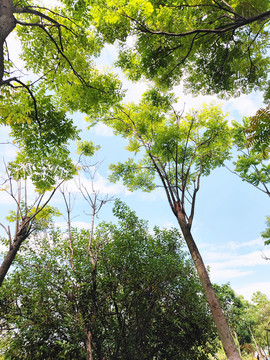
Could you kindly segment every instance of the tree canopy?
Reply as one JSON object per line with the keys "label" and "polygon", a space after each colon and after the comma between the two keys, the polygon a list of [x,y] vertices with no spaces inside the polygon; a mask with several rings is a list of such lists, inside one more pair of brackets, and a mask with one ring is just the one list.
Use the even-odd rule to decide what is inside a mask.
{"label": "tree canopy", "polygon": [[[155,1],[133,0],[107,2],[96,1],[92,10],[93,18],[97,28],[108,42],[113,43],[118,40],[121,49],[118,63],[127,73],[131,79],[136,80],[143,76],[154,81],[161,87],[171,86],[184,79],[186,88],[196,94],[201,93],[225,95],[237,95],[259,89],[263,91],[266,98],[269,98],[269,81],[267,76],[269,72],[268,40],[269,36],[268,22],[270,17],[268,0],[249,1],[237,0],[226,1],[222,0]],[[132,35],[132,47],[126,40]]]}
{"label": "tree canopy", "polygon": [[139,188],[146,191],[151,191],[157,186],[161,186],[164,190],[170,207],[178,222],[197,270],[226,354],[229,360],[240,360],[239,354],[232,337],[225,317],[211,283],[210,278],[191,231],[194,218],[197,195],[199,190],[201,177],[209,175],[212,170],[223,165],[230,155],[231,137],[227,122],[219,106],[204,107],[199,111],[188,114],[183,117],[174,110],[175,97],[171,94],[162,94],[153,88],[144,94],[141,101],[138,105],[133,103],[115,106],[111,112],[102,120],[113,128],[116,134],[120,134],[129,141],[127,149],[135,155],[142,150],[137,162],[130,158],[127,162],[111,165],[112,174],[109,179],[116,181],[122,179],[124,184],[132,191]]}
{"label": "tree canopy", "polygon": [[[40,191],[53,187],[57,179],[66,179],[74,175],[75,170],[67,149],[68,140],[79,139],[79,132],[67,114],[77,111],[86,112],[90,109],[104,109],[108,108],[122,97],[120,82],[115,75],[106,70],[99,70],[95,60],[100,54],[103,44],[102,38],[94,31],[90,24],[90,16],[86,4],[77,6],[75,2],[66,1],[58,2],[55,6],[48,4],[44,6],[37,1],[21,1],[3,0],[0,5],[0,84],[1,88],[0,105],[0,124],[10,126],[15,143],[20,149],[17,159],[11,168],[13,177],[17,170],[17,176],[21,175],[30,177]],[[9,43],[8,35],[13,32],[17,35],[18,55],[23,61],[23,67],[16,65],[17,58],[13,59],[8,49]]]}
{"label": "tree canopy", "polygon": [[[17,258],[15,269],[9,276],[0,290],[1,316],[0,327],[3,332],[1,342],[2,350],[6,358],[59,359],[86,359],[87,330],[92,332],[93,358],[126,359],[152,359],[156,357],[163,359],[179,359],[179,355],[186,359],[207,359],[209,352],[215,353],[216,334],[207,304],[202,294],[201,286],[193,265],[184,250],[180,234],[176,229],[163,230],[156,227],[150,234],[146,222],[140,219],[123,202],[115,201],[114,213],[118,220],[117,224],[101,223],[96,230],[91,247],[96,261],[96,282],[93,282],[92,272],[94,268],[89,256],[88,247],[89,231],[72,229],[72,249],[69,243],[69,237],[57,230],[49,231],[47,237],[39,236],[34,241],[24,245],[21,254]],[[95,307],[97,309],[95,322],[92,321]]]}

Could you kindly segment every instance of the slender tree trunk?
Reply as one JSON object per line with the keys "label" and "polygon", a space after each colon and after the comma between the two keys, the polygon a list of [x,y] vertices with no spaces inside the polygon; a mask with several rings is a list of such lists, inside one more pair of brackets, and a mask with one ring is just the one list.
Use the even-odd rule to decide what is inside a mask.
{"label": "slender tree trunk", "polygon": [[85,343],[86,353],[86,360],[93,360],[92,347],[92,334],[90,330],[87,330],[85,331],[86,335]]}
{"label": "slender tree trunk", "polygon": [[226,355],[229,360],[241,360],[239,353],[236,346],[229,329],[227,322],[216,295],[210,280],[208,273],[193,237],[190,230],[190,225],[188,225],[183,215],[179,209],[175,212],[184,237],[194,262],[206,296],[208,302],[212,313],[213,317],[215,323]]}
{"label": "slender tree trunk", "polygon": [[7,37],[12,31],[15,28],[16,24],[16,20],[13,14],[13,1],[11,0],[1,0],[0,3],[0,85],[1,85],[3,81],[4,71],[4,43]]}

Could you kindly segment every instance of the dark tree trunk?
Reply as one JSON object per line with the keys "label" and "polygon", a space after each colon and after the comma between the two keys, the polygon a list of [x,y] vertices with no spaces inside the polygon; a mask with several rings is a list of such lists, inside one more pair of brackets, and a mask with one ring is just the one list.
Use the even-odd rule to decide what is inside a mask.
{"label": "dark tree trunk", "polygon": [[208,273],[196,244],[191,233],[190,226],[186,221],[184,216],[180,210],[181,209],[177,209],[176,215],[184,237],[195,265],[201,282],[215,322],[224,350],[228,359],[231,360],[241,360],[241,358],[231,334],[227,322],[216,295],[210,280]]}
{"label": "dark tree trunk", "polygon": [[20,247],[22,243],[25,239],[23,236],[17,236],[13,243],[12,247],[10,249],[5,257],[3,262],[0,267],[0,286],[1,286],[6,275],[10,267],[13,262]]}
{"label": "dark tree trunk", "polygon": [[4,72],[4,43],[7,37],[12,31],[15,28],[16,24],[16,20],[13,14],[13,1],[11,0],[1,0],[0,3],[0,86],[3,82]]}
{"label": "dark tree trunk", "polygon": [[8,252],[3,261],[3,262],[0,267],[0,286],[1,286],[7,273],[15,258],[18,251],[19,251],[20,247],[25,239],[29,236],[29,219],[27,216],[22,222],[22,223],[19,230],[15,236],[13,241]]}

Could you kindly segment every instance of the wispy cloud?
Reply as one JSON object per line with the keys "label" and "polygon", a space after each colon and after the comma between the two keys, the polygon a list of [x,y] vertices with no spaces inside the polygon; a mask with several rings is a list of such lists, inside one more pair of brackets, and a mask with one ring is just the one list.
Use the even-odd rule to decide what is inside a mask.
{"label": "wispy cloud", "polygon": [[228,247],[232,249],[233,250],[241,248],[254,247],[262,246],[263,244],[263,240],[260,238],[259,238],[245,242],[234,242],[232,241],[228,243]]}
{"label": "wispy cloud", "polygon": [[[210,267],[214,271],[232,268],[241,268],[250,267],[258,265],[267,265],[267,263],[263,257],[262,252],[258,251],[255,251],[250,253],[242,255],[241,254],[237,254],[231,255],[225,254],[225,258],[221,252],[220,254],[216,253],[216,257],[217,261],[214,261],[209,263]],[[270,250],[265,250],[264,254],[268,257],[270,257]]]}
{"label": "wispy cloud", "polygon": [[260,238],[240,243],[230,242],[225,245],[215,245],[203,244],[206,246],[200,246],[204,259],[206,265],[209,266],[212,281],[219,282],[229,281],[232,279],[248,277],[256,271],[256,266],[269,266],[269,262],[264,259],[265,256],[270,258],[270,250],[268,247],[264,247],[263,240]]}
{"label": "wispy cloud", "polygon": [[102,123],[98,123],[93,129],[94,133],[97,135],[101,136],[110,137],[114,136],[114,134],[112,128],[109,127]]}
{"label": "wispy cloud", "polygon": [[228,101],[224,102],[224,108],[227,111],[231,112],[235,112],[242,117],[245,116],[250,116],[255,115],[256,111],[262,106],[263,106],[263,98],[261,93],[255,93],[257,94],[247,95],[243,94],[237,98],[231,99]]}
{"label": "wispy cloud", "polygon": [[110,183],[108,179],[103,176],[98,172],[96,172],[93,181],[83,175],[78,176],[73,179],[66,182],[63,189],[67,192],[73,193],[75,194],[80,192],[79,187],[87,189],[90,195],[93,191],[93,190],[100,193],[100,195],[104,195],[115,196],[122,193],[126,193],[125,187],[120,182],[116,183]]}
{"label": "wispy cloud", "polygon": [[[90,222],[78,221],[72,221],[72,227],[80,229],[90,229]],[[55,226],[61,229],[66,230],[67,228],[67,223],[65,222],[57,221],[59,222],[55,222]]]}

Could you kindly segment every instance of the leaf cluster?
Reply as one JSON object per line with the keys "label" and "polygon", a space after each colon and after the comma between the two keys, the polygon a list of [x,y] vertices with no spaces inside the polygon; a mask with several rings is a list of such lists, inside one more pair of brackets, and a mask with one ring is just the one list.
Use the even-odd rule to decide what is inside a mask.
{"label": "leaf cluster", "polygon": [[[243,118],[243,124],[240,124],[234,121],[232,132],[234,144],[237,149],[239,154],[236,161],[234,162],[235,170],[243,180],[255,186],[265,193],[269,195],[268,185],[270,180],[270,175],[269,154],[268,150],[269,146],[268,142],[264,143],[260,143],[254,142],[253,145],[250,141],[250,130],[252,118]],[[258,134],[259,137],[259,131]]]}
{"label": "leaf cluster", "polygon": [[52,96],[46,95],[44,89],[40,89],[35,95],[36,112],[33,108],[33,101],[25,91],[20,91],[14,90],[9,96],[14,95],[13,102],[9,102],[6,96],[1,99],[1,112],[0,119],[3,124],[7,124],[12,128],[10,133],[14,143],[19,149],[15,160],[9,164],[10,175],[16,180],[30,178],[36,186],[37,190],[41,191],[50,190],[55,184],[58,179],[67,179],[74,175],[76,170],[69,155],[68,142],[79,138],[79,132],[71,120],[67,118],[66,113],[61,109],[57,109],[57,105],[54,102]]}

